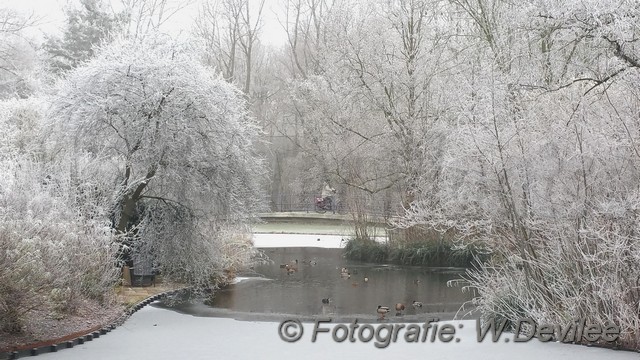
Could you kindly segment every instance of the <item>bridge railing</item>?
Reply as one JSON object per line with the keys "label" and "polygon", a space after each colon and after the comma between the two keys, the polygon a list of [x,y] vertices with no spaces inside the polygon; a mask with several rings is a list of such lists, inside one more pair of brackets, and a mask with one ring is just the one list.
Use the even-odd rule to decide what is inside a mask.
{"label": "bridge railing", "polygon": [[[392,204],[391,201],[362,196],[358,197],[350,196],[343,196],[336,194],[333,198],[338,212],[343,213],[358,213],[373,216],[388,218],[395,216],[401,213],[402,209],[398,204]],[[316,212],[315,201],[315,197],[321,194],[298,194],[282,193],[275,195],[271,195],[268,202],[270,212]]]}

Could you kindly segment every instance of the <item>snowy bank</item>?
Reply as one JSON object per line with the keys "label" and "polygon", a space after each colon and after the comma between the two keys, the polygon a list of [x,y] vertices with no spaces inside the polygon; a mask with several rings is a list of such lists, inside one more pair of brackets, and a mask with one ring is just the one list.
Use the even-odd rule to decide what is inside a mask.
{"label": "snowy bank", "polygon": [[[286,355],[307,360],[320,359],[348,359],[352,360],[393,359],[511,359],[515,357],[526,360],[543,358],[592,360],[601,359],[638,359],[637,353],[557,343],[544,343],[534,340],[525,343],[503,342],[493,343],[489,337],[482,342],[476,340],[475,321],[464,321],[442,322],[438,325],[451,324],[457,329],[456,336],[461,341],[445,343],[439,341],[409,344],[400,336],[386,348],[380,349],[374,345],[375,339],[369,342],[335,342],[329,333],[319,333],[316,342],[312,342],[313,323],[303,323],[304,331],[300,340],[294,343],[285,342],[278,335],[279,322],[265,322],[241,321],[225,318],[196,317],[150,306],[133,315],[124,325],[105,336],[70,350],[40,355],[39,358],[48,360],[65,359],[71,360],[90,359],[156,359],[272,359],[281,358]],[[328,329],[333,325],[323,325]]]}
{"label": "snowy bank", "polygon": [[[254,234],[253,239],[255,247],[261,248],[284,247],[308,247],[331,248],[343,248],[346,244],[348,240],[348,236],[334,235],[320,235],[298,234]],[[383,242],[387,239],[384,237],[376,237],[375,240],[379,242]]]}

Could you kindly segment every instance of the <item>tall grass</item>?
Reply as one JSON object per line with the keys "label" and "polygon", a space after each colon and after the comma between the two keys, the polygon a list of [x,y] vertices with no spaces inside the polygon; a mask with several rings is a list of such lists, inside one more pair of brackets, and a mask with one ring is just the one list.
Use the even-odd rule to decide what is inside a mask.
{"label": "tall grass", "polygon": [[414,241],[410,243],[390,242],[380,243],[370,239],[364,238],[351,238],[345,247],[344,254],[347,259],[366,262],[381,263],[389,263],[403,265],[447,267],[468,267],[472,265],[474,261],[474,255],[478,255],[475,247],[458,248],[452,242],[445,240],[439,240],[425,239]]}

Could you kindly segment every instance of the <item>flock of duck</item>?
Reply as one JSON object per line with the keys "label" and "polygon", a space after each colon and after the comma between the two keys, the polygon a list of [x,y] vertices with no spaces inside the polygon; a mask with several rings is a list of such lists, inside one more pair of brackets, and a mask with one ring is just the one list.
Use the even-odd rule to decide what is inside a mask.
{"label": "flock of duck", "polygon": [[[287,264],[282,264],[281,263],[280,268],[285,269],[288,275],[291,275],[298,271],[298,265],[299,263],[297,259],[294,260]],[[318,264],[315,260],[311,260],[307,261],[308,260],[303,260],[302,263],[306,265],[314,266]]]}
{"label": "flock of duck", "polygon": [[[341,278],[346,279],[351,279],[351,277],[352,273],[346,268],[344,266],[341,270],[340,274]],[[369,280],[369,278],[365,275],[362,281],[366,284]],[[356,287],[360,284],[356,281],[353,281],[352,284],[353,287]],[[357,275],[358,274],[357,270],[353,270],[353,275]]]}
{"label": "flock of duck", "polygon": [[[378,306],[376,311],[378,315],[378,319],[382,320],[385,319],[385,315],[390,312],[390,308],[386,306],[378,305]],[[406,307],[404,303],[395,303],[396,316],[401,316]],[[413,300],[412,305],[415,309],[422,308],[424,303]],[[331,298],[323,298],[322,301],[323,304],[327,305],[331,303]]]}
{"label": "flock of duck", "polygon": [[[379,319],[384,319],[385,315],[390,312],[390,308],[386,306],[378,305],[377,310],[377,314],[379,315]],[[396,316],[400,316],[405,309],[405,304],[401,303],[397,303],[395,304]],[[412,305],[415,309],[422,308],[423,304],[424,303],[420,302],[413,300]]]}
{"label": "flock of duck", "polygon": [[[298,260],[296,259],[287,264],[281,264],[280,268],[286,269],[288,276],[298,271]],[[385,319],[385,315],[391,311],[389,306],[378,305],[376,312],[377,312],[379,320]],[[351,279],[352,273],[346,267],[342,267],[340,271],[340,276],[344,279]],[[406,308],[405,304],[401,303],[395,303],[396,316],[401,316]],[[418,301],[413,300],[411,304],[415,309],[422,308],[424,303]],[[308,261],[303,259],[302,263],[312,266],[317,265],[316,261],[312,260]],[[328,305],[332,302],[330,298],[324,298],[321,300],[323,305]],[[369,277],[365,274],[362,281],[365,283],[369,282]],[[351,286],[358,287],[358,282],[354,281]],[[420,284],[420,280],[414,280],[414,284],[416,285]],[[353,275],[358,274],[357,270],[353,270]]]}

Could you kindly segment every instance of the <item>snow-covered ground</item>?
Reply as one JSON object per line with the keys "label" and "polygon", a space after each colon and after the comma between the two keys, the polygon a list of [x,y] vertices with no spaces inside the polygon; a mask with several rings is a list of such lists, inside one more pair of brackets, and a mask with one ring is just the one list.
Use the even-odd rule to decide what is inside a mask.
{"label": "snow-covered ground", "polygon": [[525,359],[578,359],[582,360],[609,359],[617,360],[638,359],[638,353],[618,351],[557,343],[542,343],[534,339],[527,343],[502,342],[494,343],[489,339],[477,343],[475,321],[446,322],[457,327],[462,323],[463,328],[456,331],[456,336],[461,342],[422,342],[410,344],[405,342],[402,334],[385,349],[377,349],[374,344],[375,339],[369,342],[351,342],[335,343],[329,333],[320,333],[316,342],[311,341],[313,323],[303,323],[305,330],[300,340],[294,343],[285,342],[278,335],[279,323],[240,321],[224,318],[196,317],[150,306],[145,308],[134,315],[123,325],[107,335],[70,350],[62,350],[56,353],[43,354],[37,357],[48,360],[121,359],[143,360],[148,359],[239,359],[336,359],[362,360],[385,359]]}
{"label": "snow-covered ground", "polygon": [[347,237],[339,235],[320,235],[298,234],[254,234],[253,238],[255,246],[259,248],[280,247],[310,247],[333,248],[340,248],[346,246]]}
{"label": "snow-covered ground", "polygon": [[[259,223],[254,226],[254,233],[277,233],[300,234],[313,234],[342,235],[347,237],[355,235],[353,226],[347,223],[335,222],[331,222],[311,221],[303,219],[299,219],[287,221],[281,218],[281,221],[275,221]],[[373,226],[368,229],[369,233],[375,235],[384,235],[385,231],[383,225]]]}
{"label": "snow-covered ground", "polygon": [[[310,247],[333,248],[341,248],[345,246],[348,239],[348,236],[336,235],[320,235],[298,234],[276,234],[271,233],[267,234],[254,234],[253,238],[255,246],[259,248],[282,247]],[[384,237],[377,237],[376,240],[380,242],[384,242],[386,238]]]}
{"label": "snow-covered ground", "polygon": [[354,232],[352,226],[336,223],[337,224],[318,223],[314,223],[299,221],[292,221],[288,222],[282,222],[260,223],[255,225],[253,229],[254,233],[274,233],[307,234],[318,234],[337,235],[352,236]]}

